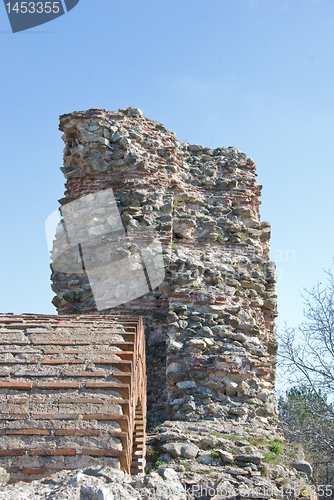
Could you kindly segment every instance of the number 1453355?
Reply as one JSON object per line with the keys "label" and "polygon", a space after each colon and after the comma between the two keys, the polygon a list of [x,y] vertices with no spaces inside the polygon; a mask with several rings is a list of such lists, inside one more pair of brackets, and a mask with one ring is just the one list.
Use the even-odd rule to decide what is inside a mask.
{"label": "number 1453355", "polygon": [[21,2],[8,2],[6,5],[8,14],[14,12],[23,14],[28,13],[28,14],[39,13],[43,13],[48,14],[52,13],[56,14],[60,12],[60,1],[56,1],[32,2],[23,1]]}

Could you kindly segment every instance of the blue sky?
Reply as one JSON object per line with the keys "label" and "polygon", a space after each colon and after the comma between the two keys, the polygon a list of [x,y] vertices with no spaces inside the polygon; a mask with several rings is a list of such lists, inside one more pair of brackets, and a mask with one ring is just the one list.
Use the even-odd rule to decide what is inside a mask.
{"label": "blue sky", "polygon": [[44,221],[58,206],[57,200],[64,195],[64,179],[61,171],[63,145],[58,127],[58,115],[91,108],[115,109],[131,106],[140,107],[146,116],[161,122],[182,140],[213,147],[234,145],[256,161],[259,184],[263,184],[261,216],[272,223],[272,255],[278,265],[279,328],[286,319],[292,327],[302,320],[301,290],[326,280],[322,269],[332,267],[334,254],[333,203],[334,61],[334,2],[330,0],[141,0],[80,0],[79,4],[69,13],[45,25],[12,35],[4,6],[0,8],[1,105],[0,134],[1,188],[0,310],[4,312],[56,313],[51,301],[49,260],[44,232]]}

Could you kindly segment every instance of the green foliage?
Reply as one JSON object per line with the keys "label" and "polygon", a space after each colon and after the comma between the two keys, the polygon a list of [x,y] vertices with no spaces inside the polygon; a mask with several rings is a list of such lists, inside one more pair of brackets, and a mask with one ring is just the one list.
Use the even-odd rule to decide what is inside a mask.
{"label": "green foliage", "polygon": [[181,466],[182,465],[184,466],[186,471],[190,471],[191,469],[191,465],[185,462],[181,462]]}
{"label": "green foliage", "polygon": [[223,232],[222,232],[218,235],[217,240],[219,242],[224,242],[227,240],[227,236],[226,238]]}
{"label": "green foliage", "polygon": [[171,246],[172,250],[177,250],[178,248],[178,246],[174,243],[176,242],[172,241]]}
{"label": "green foliage", "polygon": [[[310,453],[310,458],[314,464],[324,462],[334,463],[334,423],[332,406],[329,401],[329,397],[321,391],[304,385],[300,385],[292,388],[285,393],[285,397],[279,397],[278,406],[280,417],[282,427],[287,438],[291,441],[298,443],[300,448]],[[326,475],[321,465],[315,466],[316,473],[320,481],[326,481]]]}
{"label": "green foliage", "polygon": [[224,436],[222,434],[217,431],[213,431],[209,434],[214,436],[216,437],[221,438]]}
{"label": "green foliage", "polygon": [[281,417],[293,416],[296,421],[301,426],[305,425],[308,421],[313,420],[316,414],[321,415],[323,418],[332,416],[330,414],[331,405],[328,407],[326,403],[328,398],[327,395],[322,394],[321,388],[317,393],[311,388],[304,386],[297,387],[293,387],[285,393],[286,398],[280,397],[278,404],[279,412],[280,410]]}
{"label": "green foliage", "polygon": [[220,456],[218,451],[212,450],[211,451],[211,457],[217,459],[215,458],[219,458]]}
{"label": "green foliage", "polygon": [[[230,436],[225,436],[226,439],[233,441],[245,440],[246,439],[245,438],[241,436],[242,437],[235,435],[228,435]],[[246,438],[247,442],[248,440],[248,438]]]}
{"label": "green foliage", "polygon": [[281,462],[281,460],[277,453],[271,452],[273,451],[267,451],[269,452],[264,451],[262,453],[266,462],[269,463],[273,464],[277,464]]}
{"label": "green foliage", "polygon": [[267,443],[266,442],[264,438],[260,437],[256,437],[251,436],[246,438],[246,439],[250,444],[250,445],[258,447],[259,445],[263,445]]}
{"label": "green foliage", "polygon": [[165,463],[165,462],[161,460],[157,460],[155,463],[155,468],[157,468]]}
{"label": "green foliage", "polygon": [[274,441],[271,441],[269,447],[270,451],[271,451],[277,454],[281,454],[283,451],[283,446],[280,440],[276,438]]}
{"label": "green foliage", "polygon": [[281,343],[279,355],[282,372],[286,373],[288,381],[295,381],[295,385],[279,401],[279,408],[282,427],[288,439],[299,443],[311,454],[309,459],[313,462],[315,475],[319,484],[326,482],[326,474],[319,462],[327,462],[334,465],[334,313],[334,272],[326,271],[327,281],[318,284],[309,291],[305,290],[303,297],[304,301],[304,322],[296,328],[285,327],[279,336]]}

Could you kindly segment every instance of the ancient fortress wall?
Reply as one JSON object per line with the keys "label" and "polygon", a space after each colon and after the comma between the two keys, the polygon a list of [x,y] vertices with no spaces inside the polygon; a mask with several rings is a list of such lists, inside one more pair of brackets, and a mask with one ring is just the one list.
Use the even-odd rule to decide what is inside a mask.
{"label": "ancient fortress wall", "polygon": [[[213,149],[181,142],[160,123],[145,118],[139,108],[128,108],[113,112],[94,110],[61,115],[60,126],[65,144],[63,173],[67,179],[65,197],[59,201],[64,205],[88,194],[112,188],[125,229],[130,236],[140,227],[151,227],[156,231],[162,243],[166,274],[162,284],[142,297],[102,313],[143,316],[147,343],[148,417],[150,425],[162,422],[167,413],[169,419],[181,420],[216,419],[260,422],[264,425],[276,425],[276,413],[273,394],[277,345],[274,330],[277,303],[275,289],[275,266],[269,259],[270,224],[260,220],[259,211],[261,186],[257,185],[254,161],[233,147]],[[52,274],[53,289],[56,294],[53,302],[60,314],[96,314],[94,298],[86,275],[69,275],[55,270]],[[105,232],[104,223],[96,219],[92,222],[97,234]]]}

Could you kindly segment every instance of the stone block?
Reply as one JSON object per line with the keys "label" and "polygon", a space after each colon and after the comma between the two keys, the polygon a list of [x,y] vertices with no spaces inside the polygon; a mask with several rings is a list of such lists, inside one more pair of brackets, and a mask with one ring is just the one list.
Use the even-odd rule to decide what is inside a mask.
{"label": "stone block", "polygon": [[198,447],[196,445],[179,442],[171,442],[169,443],[165,443],[162,447],[164,451],[174,458],[180,457],[183,458],[195,458],[197,455],[199,451]]}
{"label": "stone block", "polygon": [[300,471],[306,473],[309,478],[312,477],[312,472],[313,474],[312,467],[307,461],[303,460],[294,460],[291,465],[298,471]]}

